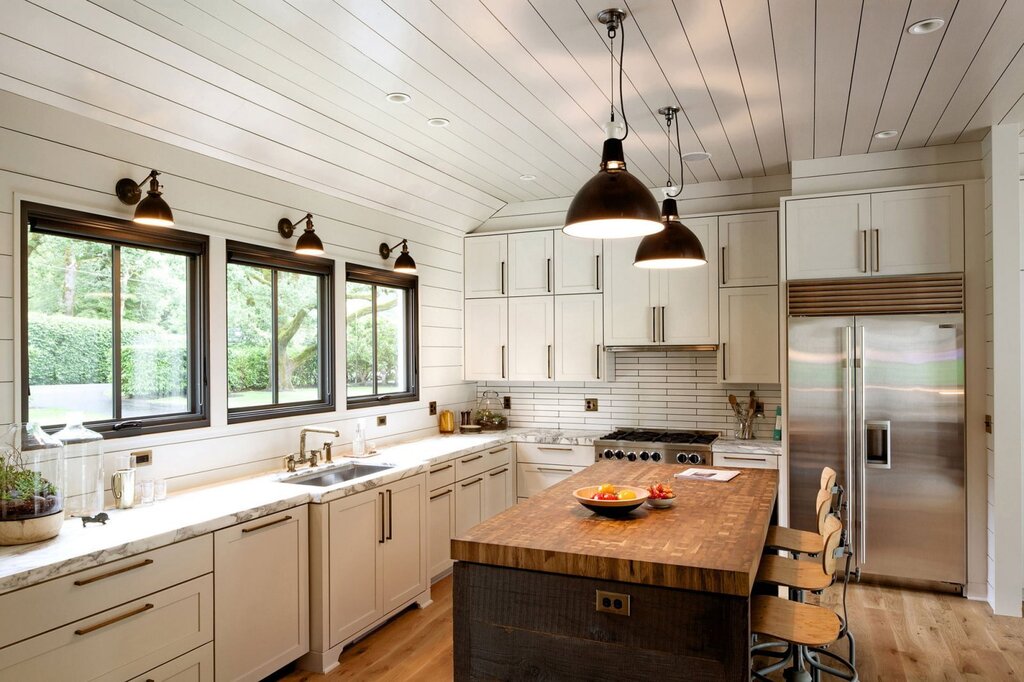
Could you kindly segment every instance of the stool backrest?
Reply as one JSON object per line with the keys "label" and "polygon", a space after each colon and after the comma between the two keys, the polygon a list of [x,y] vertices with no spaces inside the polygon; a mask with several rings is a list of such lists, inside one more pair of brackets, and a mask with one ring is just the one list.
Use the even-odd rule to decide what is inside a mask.
{"label": "stool backrest", "polygon": [[822,534],[824,538],[824,544],[821,556],[823,564],[823,569],[826,574],[830,576],[835,576],[837,560],[835,553],[839,546],[841,541],[842,529],[842,523],[840,519],[833,515],[828,515],[825,520]]}
{"label": "stool backrest", "polygon": [[824,528],[825,521],[831,511],[832,494],[830,489],[820,489],[817,495],[816,502],[817,530],[820,535],[826,535]]}
{"label": "stool backrest", "polygon": [[829,467],[824,467],[822,471],[820,482],[820,489],[831,491],[835,485],[837,480],[837,472],[833,469]]}

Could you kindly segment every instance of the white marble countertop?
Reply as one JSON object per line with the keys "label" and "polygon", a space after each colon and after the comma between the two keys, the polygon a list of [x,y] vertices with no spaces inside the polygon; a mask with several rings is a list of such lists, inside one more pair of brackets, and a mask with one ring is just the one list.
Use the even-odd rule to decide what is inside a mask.
{"label": "white marble countertop", "polygon": [[749,440],[729,439],[720,438],[713,443],[713,452],[718,453],[751,454],[782,456],[782,442],[768,439],[753,439]]}
{"label": "white marble countertop", "polygon": [[[180,492],[152,505],[125,510],[107,509],[110,519],[106,525],[90,525],[85,529],[78,519],[67,520],[58,536],[46,542],[0,548],[0,594],[80,570],[187,539],[302,504],[328,502],[429,470],[431,465],[491,446],[515,441],[588,446],[604,432],[533,429],[510,429],[506,431],[468,435],[438,435],[383,447],[374,455],[361,459],[337,458],[333,465],[320,465],[315,470],[307,467],[291,474],[279,471]],[[394,465],[382,473],[327,487],[313,487],[287,481],[317,473],[324,473],[349,462]]]}

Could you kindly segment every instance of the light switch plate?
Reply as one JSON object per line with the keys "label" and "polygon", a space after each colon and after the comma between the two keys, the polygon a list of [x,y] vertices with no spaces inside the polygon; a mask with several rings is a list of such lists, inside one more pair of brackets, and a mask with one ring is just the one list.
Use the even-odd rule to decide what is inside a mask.
{"label": "light switch plate", "polygon": [[377,417],[376,422],[378,427],[383,427],[387,425],[387,415],[381,415]]}

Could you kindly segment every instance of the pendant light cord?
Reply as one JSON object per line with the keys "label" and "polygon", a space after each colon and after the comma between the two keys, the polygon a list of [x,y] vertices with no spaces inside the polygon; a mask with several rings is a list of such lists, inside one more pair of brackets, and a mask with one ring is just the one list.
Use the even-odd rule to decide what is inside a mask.
{"label": "pendant light cord", "polygon": [[[674,193],[666,193],[666,197],[671,198],[675,198],[681,195],[685,185],[685,168],[681,148],[679,125],[676,125],[676,139],[680,170],[680,185],[678,190]],[[667,128],[667,137],[669,174],[669,187],[672,183],[671,168],[671,133],[672,121],[676,115],[674,112],[666,115]]]}
{"label": "pendant light cord", "polygon": [[615,91],[614,72],[614,42],[617,31],[622,31],[622,38],[620,42],[619,67],[619,82],[618,86],[619,96],[619,104],[625,131],[621,139],[624,140],[628,137],[630,131],[624,103],[623,90],[623,81],[624,67],[623,63],[624,55],[624,21],[608,23],[608,33],[611,44],[610,47],[610,70],[611,92],[612,97],[611,106],[611,121],[614,122],[615,118],[615,104],[614,95]]}

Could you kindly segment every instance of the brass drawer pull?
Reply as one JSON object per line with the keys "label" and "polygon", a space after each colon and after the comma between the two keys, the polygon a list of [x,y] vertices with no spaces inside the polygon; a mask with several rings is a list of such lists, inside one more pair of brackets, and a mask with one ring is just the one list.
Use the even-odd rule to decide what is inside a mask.
{"label": "brass drawer pull", "polygon": [[264,523],[260,525],[248,528],[243,528],[241,532],[246,533],[252,532],[276,525],[280,523],[287,522],[293,518],[289,515],[284,517],[271,521]]}
{"label": "brass drawer pull", "polygon": [[466,483],[461,484],[461,487],[464,488],[468,487],[477,483],[478,483],[482,482],[482,478],[478,478]]}
{"label": "brass drawer pull", "polygon": [[108,578],[130,571],[153,564],[154,560],[150,559],[146,559],[137,563],[121,567],[106,573],[74,581],[74,586],[83,586]]}
{"label": "brass drawer pull", "polygon": [[153,604],[148,603],[134,610],[88,627],[73,631],[75,635],[85,635],[142,613],[154,608]]}
{"label": "brass drawer pull", "polygon": [[754,461],[767,462],[767,459],[762,457],[743,457],[735,456],[723,455],[723,459],[729,460],[744,461]]}
{"label": "brass drawer pull", "polygon": [[464,464],[480,459],[484,456],[482,455],[475,455],[475,456],[460,460],[460,462]]}
{"label": "brass drawer pull", "polygon": [[509,448],[506,447],[502,447],[497,449],[489,451],[488,455],[489,454],[494,454],[505,451]]}
{"label": "brass drawer pull", "polygon": [[440,493],[434,495],[429,498],[430,500],[434,500],[451,494],[453,490],[449,488]]}
{"label": "brass drawer pull", "polygon": [[538,467],[536,471],[547,472],[559,472],[559,473],[563,472],[572,473],[572,469],[567,468],[547,467]]}
{"label": "brass drawer pull", "polygon": [[574,448],[568,447],[564,447],[542,446],[538,446],[537,450],[549,451],[568,452],[572,452]]}
{"label": "brass drawer pull", "polygon": [[436,469],[431,469],[429,472],[431,475],[439,473],[448,469],[452,468],[452,464],[448,464],[444,466]]}
{"label": "brass drawer pull", "polygon": [[508,468],[504,468],[499,471],[493,472],[488,475],[492,477],[508,472]]}

